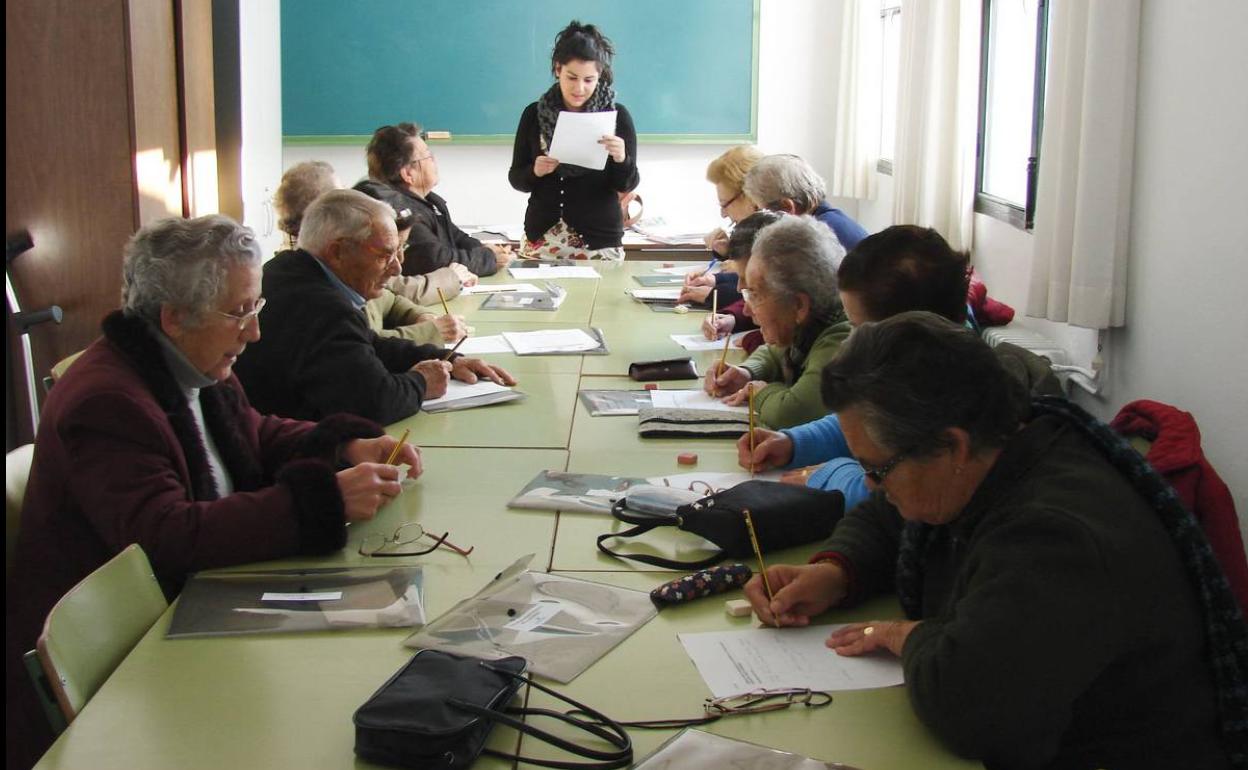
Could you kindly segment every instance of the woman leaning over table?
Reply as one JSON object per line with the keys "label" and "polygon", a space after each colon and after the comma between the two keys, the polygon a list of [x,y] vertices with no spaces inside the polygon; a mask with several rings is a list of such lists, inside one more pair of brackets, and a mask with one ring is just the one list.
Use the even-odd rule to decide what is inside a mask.
{"label": "woman leaning over table", "polygon": [[895,588],[908,620],[848,624],[826,641],[840,655],[860,655],[881,649],[901,657],[910,703],[923,721],[960,754],[982,759],[989,768],[1222,768],[1245,765],[1248,745],[1248,632],[1201,530],[1161,478],[1117,436],[1070,402],[1052,397],[1031,401],[977,334],[935,314],[911,312],[859,326],[824,372],[824,400],[839,414],[846,439],[872,481],[873,496],[841,519],[826,547],[805,566],[774,565],[767,572],[774,599],[769,602],[758,576],[745,589],[759,617],[768,624],[805,626],[825,610]]}
{"label": "woman leaning over table", "polygon": [[[253,410],[231,368],[248,344],[259,338],[261,251],[251,231],[220,215],[188,220],[168,218],[141,229],[127,244],[122,277],[122,308],[103,319],[103,336],[86,349],[48,396],[43,412],[22,515],[13,582],[8,599],[7,650],[18,653],[31,647],[48,611],[61,595],[132,542],[142,546],[166,595],[175,596],[188,574],[203,569],[303,554],[325,554],[344,547],[347,522],[371,519],[380,506],[401,492],[399,469],[384,462],[395,443],[377,424],[342,414],[314,423],[264,416]],[[399,456],[413,478],[422,469],[418,451],[406,445]],[[20,661],[9,660],[9,672],[22,670]]]}
{"label": "woman leaning over table", "polygon": [[776,430],[815,420],[826,413],[820,398],[820,370],[833,358],[849,331],[837,292],[836,265],[845,253],[830,229],[810,217],[786,216],[758,232],[742,281],[746,313],[759,325],[765,344],[757,348],[741,365],[723,365],[717,360],[709,369],[704,380],[704,390],[732,405],[746,404],[751,390],[761,424]]}
{"label": "woman leaning over table", "polygon": [[[721,217],[728,218],[734,227],[759,209],[744,192],[744,179],[751,167],[764,156],[757,148],[749,145],[740,145],[730,149],[713,160],[707,167],[706,179],[714,185]],[[679,298],[681,302],[706,302],[712,290],[719,290],[718,305],[725,310],[741,301],[737,288],[738,274],[731,270],[724,270],[717,273],[692,273],[687,276]],[[717,228],[705,236],[705,243],[715,259],[723,261],[732,258],[729,253],[729,234],[722,228]]]}
{"label": "woman leaning over table", "polygon": [[[552,72],[557,81],[523,112],[515,137],[509,180],[515,190],[530,193],[525,219],[525,239],[520,256],[530,258],[623,259],[623,218],[618,196],[636,188],[639,182],[636,160],[637,144],[633,121],[627,109],[615,101],[612,67],[613,45],[596,27],[573,21],[557,35],[552,56]],[[599,139],[608,155],[603,171],[564,164],[548,154],[559,112],[598,112],[615,110],[617,114],[615,133]]]}

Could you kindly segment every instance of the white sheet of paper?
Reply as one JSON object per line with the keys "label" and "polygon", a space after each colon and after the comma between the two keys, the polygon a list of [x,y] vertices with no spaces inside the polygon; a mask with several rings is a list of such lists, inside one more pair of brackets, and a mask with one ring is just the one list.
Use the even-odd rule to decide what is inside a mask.
{"label": "white sheet of paper", "polygon": [[606,148],[598,142],[604,136],[615,134],[617,113],[613,111],[597,112],[575,112],[561,111],[558,117],[548,154],[562,163],[598,170],[605,169],[608,154]]}
{"label": "white sheet of paper", "polygon": [[525,238],[524,224],[507,223],[509,224],[491,224],[466,226],[460,227],[463,231],[483,242],[496,242],[502,240],[517,242]]}
{"label": "white sheet of paper", "polygon": [[[511,353],[512,349],[501,334],[476,337],[470,337],[459,347],[457,352],[467,356],[474,356],[489,353]],[[455,343],[446,343],[447,348],[453,347]]]}
{"label": "white sheet of paper", "polygon": [[650,391],[652,404],[656,408],[693,409],[723,411],[744,414],[748,414],[748,405],[730,406],[701,390],[659,390]]}
{"label": "white sheet of paper", "polygon": [[425,399],[424,406],[433,405],[510,390],[510,388],[487,380],[480,380],[476,383],[470,384],[452,379],[448,383],[447,392],[442,396],[435,399]]}
{"label": "white sheet of paper", "polygon": [[552,329],[527,332],[505,332],[501,334],[517,354],[526,354],[549,352],[571,352],[592,350],[600,347],[600,343],[583,330],[575,329]]}
{"label": "white sheet of paper", "polygon": [[342,599],[342,592],[338,591],[334,592],[329,592],[290,593],[274,592],[265,592],[262,594],[261,601],[304,601],[311,602],[336,601]]}
{"label": "white sheet of paper", "polygon": [[693,272],[705,272],[706,268],[706,263],[700,263],[696,265],[685,265],[681,266],[656,268],[653,272],[657,274],[676,275],[683,276]]}
{"label": "white sheet of paper", "polygon": [[544,291],[533,284],[525,283],[515,283],[511,284],[479,284],[469,287],[465,287],[461,290],[461,294],[470,295],[489,294],[507,292],[517,292],[536,293]]}
{"label": "white sheet of paper", "polygon": [[678,300],[682,289],[680,288],[641,288],[639,289],[631,289],[627,292],[635,298],[640,299],[665,300]]}
{"label": "white sheet of paper", "polygon": [[822,625],[799,628],[759,628],[742,631],[678,634],[679,639],[715,697],[723,697],[761,688],[807,688],[829,691],[869,689],[900,685],[905,680],[900,660],[885,651],[857,657],[841,656],[825,646],[824,641],[839,625]]}
{"label": "white sheet of paper", "polygon": [[597,279],[602,277],[593,267],[576,265],[570,266],[562,266],[542,264],[537,267],[509,267],[509,273],[513,278],[528,279],[538,278],[543,279],[568,278],[580,278]]}
{"label": "white sheet of paper", "polygon": [[[669,337],[684,349],[690,351],[722,350],[724,345],[723,340],[707,340],[703,334],[673,334]],[[728,346],[732,349],[742,349],[741,341],[749,332],[742,332],[731,335],[732,339]]]}

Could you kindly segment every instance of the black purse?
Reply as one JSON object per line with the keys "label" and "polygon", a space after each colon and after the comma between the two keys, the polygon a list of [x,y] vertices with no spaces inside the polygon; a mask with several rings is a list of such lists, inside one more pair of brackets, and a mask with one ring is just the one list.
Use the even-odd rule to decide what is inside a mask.
{"label": "black purse", "polygon": [[[844,513],[844,496],[838,491],[828,491],[770,481],[751,480],[678,507],[672,513],[657,511],[642,500],[629,507],[629,494],[645,491],[645,487],[633,488],[612,506],[612,514],[618,520],[635,525],[630,529],[597,537],[597,547],[609,555],[669,569],[699,569],[713,565],[726,558],[746,558],[754,553],[742,511],[749,509],[762,552],[769,552],[825,539]],[[610,550],[604,542],[612,538],[633,538],[657,528],[671,526],[703,537],[719,547],[721,552],[700,560],[680,561],[647,554],[626,554]]]}
{"label": "black purse", "polygon": [[[630,766],[633,756],[631,741],[623,727],[599,712],[550,689],[523,675],[527,662],[515,656],[489,661],[426,649],[419,651],[354,713],[356,755],[367,761],[419,770],[455,770],[468,767],[483,753],[561,770],[609,770]],[[592,762],[538,759],[500,752],[484,747],[489,734],[496,722],[506,725]],[[565,722],[606,742],[611,749],[593,749],[553,735],[523,720],[527,717],[544,716]],[[570,713],[538,708],[524,708],[508,705],[525,683],[574,707]]]}

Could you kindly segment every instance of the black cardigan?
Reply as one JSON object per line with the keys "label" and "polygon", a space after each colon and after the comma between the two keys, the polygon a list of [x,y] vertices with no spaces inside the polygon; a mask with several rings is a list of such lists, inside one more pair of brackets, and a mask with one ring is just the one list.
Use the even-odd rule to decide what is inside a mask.
{"label": "black cardigan", "polygon": [[260,317],[262,338],[251,344],[233,367],[254,407],[262,413],[314,420],[339,412],[354,414],[385,425],[419,412],[427,385],[422,375],[409,370],[415,363],[445,354],[442,348],[398,338],[381,338],[369,329],[363,310],[355,308],[338,287],[334,286],[310,253],[300,250],[281,252],[264,266],[262,288],[267,303]]}
{"label": "black cardigan", "polygon": [[356,183],[354,189],[389,204],[398,211],[407,208],[414,214],[414,222],[406,244],[404,263],[402,269],[404,275],[423,275],[454,263],[463,264],[473,273],[479,276],[489,276],[498,271],[495,252],[475,238],[463,232],[452,222],[445,199],[431,191],[423,199],[407,191],[369,178]]}
{"label": "black cardigan", "polygon": [[514,189],[531,193],[525,218],[525,233],[529,240],[539,240],[561,217],[569,226],[583,236],[589,250],[621,246],[623,221],[618,194],[633,190],[639,183],[636,161],[637,139],[631,115],[623,105],[617,104],[616,135],[624,140],[626,156],[622,164],[608,158],[605,169],[566,177],[560,168],[540,179],[532,172],[535,159],[543,154],[540,145],[537,106],[535,101],[525,109],[516,132],[509,181]]}

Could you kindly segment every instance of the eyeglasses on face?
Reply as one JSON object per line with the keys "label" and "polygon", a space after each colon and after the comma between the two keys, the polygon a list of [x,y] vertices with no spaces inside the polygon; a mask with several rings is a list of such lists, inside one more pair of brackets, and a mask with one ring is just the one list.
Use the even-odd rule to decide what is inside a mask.
{"label": "eyeglasses on face", "polygon": [[266,304],[266,300],[262,297],[257,300],[252,310],[239,314],[229,313],[217,310],[213,310],[214,313],[225,318],[230,319],[237,323],[238,330],[243,331],[251,320],[256,319]]}
{"label": "eyeglasses on face", "polygon": [[742,196],[743,192],[744,191],[740,191],[726,202],[720,202],[719,205],[721,213],[725,211],[737,200]]}
{"label": "eyeglasses on face", "polygon": [[741,288],[738,284],[740,293],[745,302],[753,306],[758,306],[765,300],[765,296],[754,289],[748,288]]}
{"label": "eyeglasses on face", "polygon": [[883,483],[884,480],[899,464],[910,456],[913,450],[905,450],[896,454],[882,465],[876,466],[871,466],[865,463],[860,460],[859,462],[863,469],[865,476],[877,485]]}
{"label": "eyeglasses on face", "polygon": [[416,157],[409,161],[408,165],[418,167],[421,162],[434,158],[434,155],[431,151],[426,154],[422,156]]}
{"label": "eyeglasses on face", "polygon": [[[408,522],[398,527],[392,536],[387,537],[382,533],[370,533],[361,541],[358,551],[360,555],[372,557],[385,557],[416,556],[430,553],[443,544],[460,555],[467,556],[472,552],[474,547],[464,549],[447,541],[449,531],[438,537],[425,532],[422,525],[416,522]],[[433,540],[433,545],[426,548],[408,548],[423,537],[427,537]]]}

